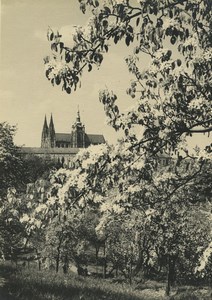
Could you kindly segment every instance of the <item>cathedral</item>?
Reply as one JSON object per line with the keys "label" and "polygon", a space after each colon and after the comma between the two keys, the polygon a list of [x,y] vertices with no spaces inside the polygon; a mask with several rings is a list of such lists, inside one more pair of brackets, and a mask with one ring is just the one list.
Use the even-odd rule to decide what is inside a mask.
{"label": "cathedral", "polygon": [[46,116],[45,117],[43,127],[41,135],[41,147],[22,147],[21,151],[23,155],[27,156],[34,155],[38,156],[44,159],[50,159],[65,165],[70,166],[73,156],[78,152],[80,148],[86,148],[92,145],[96,145],[100,144],[105,143],[104,136],[99,134],[88,134],[85,132],[85,128],[84,124],[82,124],[79,111],[78,110],[76,120],[73,124],[70,133],[56,133],[52,114],[48,126]]}
{"label": "cathedral", "polygon": [[41,143],[41,148],[86,148],[91,145],[95,145],[105,143],[105,140],[103,135],[93,134],[86,134],[85,131],[85,127],[82,123],[80,119],[80,114],[78,110],[77,115],[76,122],[72,125],[72,129],[71,133],[56,133],[55,130],[52,114],[51,116],[49,126],[47,125],[47,121],[45,116],[44,123],[42,132]]}

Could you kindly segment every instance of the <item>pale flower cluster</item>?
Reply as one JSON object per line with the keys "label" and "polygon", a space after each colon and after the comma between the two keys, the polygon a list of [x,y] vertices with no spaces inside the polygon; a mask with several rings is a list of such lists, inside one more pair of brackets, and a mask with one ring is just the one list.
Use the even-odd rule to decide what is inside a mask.
{"label": "pale flower cluster", "polygon": [[185,40],[184,45],[185,47],[190,45],[194,47],[195,49],[199,44],[199,39],[197,34],[194,34],[192,35],[188,38]]}
{"label": "pale flower cluster", "polygon": [[164,20],[163,27],[166,28],[172,27],[179,28],[180,28],[180,25],[176,19],[172,18],[165,18]]}
{"label": "pale flower cluster", "polygon": [[200,260],[200,264],[199,266],[195,268],[195,273],[198,272],[200,272],[204,270],[208,261],[208,260],[212,253],[212,242],[210,242],[210,243],[203,253],[203,254]]}
{"label": "pale flower cluster", "polygon": [[[84,149],[78,152],[78,153],[76,156],[76,160],[82,160],[82,167],[86,169],[87,167],[88,169],[89,165],[94,164],[98,161],[99,158],[108,152],[108,146],[105,144],[101,144],[99,145],[93,145],[88,148],[85,151]],[[86,157],[85,159],[83,158]]]}
{"label": "pale flower cluster", "polygon": [[105,198],[100,207],[100,211],[107,214],[115,213],[116,214],[120,214],[124,212],[124,207],[119,204],[120,200],[120,199],[117,194],[117,196],[113,196],[106,198]]}
{"label": "pale flower cluster", "polygon": [[39,213],[45,210],[46,210],[47,207],[46,204],[40,204],[35,208],[35,212]]}
{"label": "pale flower cluster", "polygon": [[105,202],[101,204],[100,209],[101,212],[111,211],[112,209],[112,201],[105,201]]}
{"label": "pale flower cluster", "polygon": [[132,194],[137,193],[141,191],[141,187],[140,186],[136,184],[137,185],[130,185],[127,190],[127,193]]}
{"label": "pale flower cluster", "polygon": [[23,223],[23,222],[27,222],[31,219],[30,218],[27,214],[22,214],[24,215],[20,218],[20,222]]}
{"label": "pale flower cluster", "polygon": [[53,59],[52,59],[47,63],[45,65],[45,69],[47,70],[51,70],[51,71],[48,76],[49,76],[49,79],[52,79],[59,75],[59,76],[64,75],[69,71],[69,68],[65,61]]}

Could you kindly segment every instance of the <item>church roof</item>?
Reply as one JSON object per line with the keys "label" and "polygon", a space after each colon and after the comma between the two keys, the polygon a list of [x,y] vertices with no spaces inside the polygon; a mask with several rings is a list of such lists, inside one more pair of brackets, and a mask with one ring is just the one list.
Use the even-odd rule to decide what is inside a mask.
{"label": "church roof", "polygon": [[[105,140],[103,135],[99,134],[86,134],[86,143],[89,144],[95,145],[98,144],[105,143]],[[72,135],[68,133],[55,133],[56,141],[65,142],[71,142],[71,137]]]}
{"label": "church roof", "polygon": [[97,134],[87,134],[88,139],[91,145],[92,144],[94,145],[97,144],[105,143],[105,140],[103,135]]}
{"label": "church roof", "polygon": [[55,134],[56,140],[56,141],[71,142],[71,134],[67,133],[57,133]]}

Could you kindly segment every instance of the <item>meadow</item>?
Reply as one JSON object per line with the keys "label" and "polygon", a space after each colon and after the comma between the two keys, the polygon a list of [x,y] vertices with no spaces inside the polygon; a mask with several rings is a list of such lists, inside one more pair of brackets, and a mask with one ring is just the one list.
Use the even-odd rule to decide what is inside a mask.
{"label": "meadow", "polygon": [[119,279],[105,279],[79,276],[71,272],[65,275],[61,272],[56,274],[54,271],[46,270],[39,271],[33,265],[29,267],[17,266],[5,262],[0,264],[0,299],[3,300],[83,300],[152,300],[163,300],[167,299],[174,300],[207,300],[211,299],[211,290],[206,287],[179,286],[174,288],[170,296],[169,297],[165,296],[165,282],[147,281],[143,283],[137,282],[136,281],[131,285]]}

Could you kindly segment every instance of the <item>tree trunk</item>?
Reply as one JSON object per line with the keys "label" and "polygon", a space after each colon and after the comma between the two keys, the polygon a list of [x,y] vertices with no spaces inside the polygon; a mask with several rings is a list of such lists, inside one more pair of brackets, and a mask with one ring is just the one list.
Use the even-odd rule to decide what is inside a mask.
{"label": "tree trunk", "polygon": [[60,250],[58,246],[58,252],[56,258],[56,273],[58,273],[59,269],[60,253]]}
{"label": "tree trunk", "polygon": [[171,272],[170,268],[171,270],[170,266],[171,264],[170,260],[170,256],[168,256],[168,264],[167,268],[168,266],[167,270],[168,268],[167,273],[167,282],[166,291],[166,295],[168,296],[170,295],[171,283],[170,270]]}
{"label": "tree trunk", "polygon": [[68,273],[69,264],[68,257],[66,254],[65,256],[63,268],[63,273],[66,274]]}
{"label": "tree trunk", "polygon": [[56,261],[56,273],[58,273],[59,269],[59,256],[57,256]]}
{"label": "tree trunk", "polygon": [[130,261],[130,265],[129,274],[129,280],[130,286],[132,283],[132,279],[133,275],[132,268],[132,261]]}
{"label": "tree trunk", "polygon": [[96,275],[98,272],[98,259],[99,249],[100,249],[99,245],[95,245],[95,251],[96,265]]}
{"label": "tree trunk", "polygon": [[56,273],[58,273],[59,269],[60,255],[60,251],[63,238],[61,235],[59,239],[59,244],[57,248],[56,264]]}
{"label": "tree trunk", "polygon": [[118,267],[117,265],[115,275],[117,279],[118,276]]}
{"label": "tree trunk", "polygon": [[167,278],[167,282],[166,293],[168,297],[170,294],[171,287],[173,284],[175,280],[175,267],[177,256],[170,256],[169,254],[168,259],[168,265]]}
{"label": "tree trunk", "polygon": [[38,263],[38,268],[40,272],[41,270],[41,260],[39,258]]}
{"label": "tree trunk", "polygon": [[103,266],[103,277],[105,280],[106,276],[107,268],[106,253],[106,248],[104,243],[103,250],[104,258],[103,263],[104,261]]}

